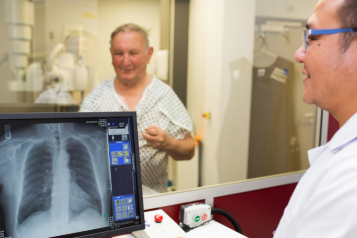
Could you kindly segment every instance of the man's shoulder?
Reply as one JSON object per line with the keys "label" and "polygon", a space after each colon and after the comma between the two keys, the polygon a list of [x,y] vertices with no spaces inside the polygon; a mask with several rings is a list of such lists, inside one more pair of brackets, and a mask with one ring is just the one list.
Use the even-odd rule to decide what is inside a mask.
{"label": "man's shoulder", "polygon": [[339,151],[335,152],[334,156],[335,158],[343,161],[352,165],[353,164],[357,169],[357,149],[356,151],[357,145],[357,138],[353,141],[352,141],[346,145]]}
{"label": "man's shoulder", "polygon": [[114,77],[110,79],[106,80],[101,83],[88,94],[84,100],[82,104],[81,109],[83,111],[96,111],[100,110],[97,108],[101,107],[104,102],[110,100],[110,98],[112,94],[113,87],[113,83]]}
{"label": "man's shoulder", "polygon": [[114,86],[113,83],[114,78],[109,78],[111,79],[108,79],[100,83],[97,87],[92,90],[92,92],[98,92],[103,91],[112,90]]}
{"label": "man's shoulder", "polygon": [[[357,179],[357,149],[356,151],[357,144],[357,140],[351,142],[347,145],[342,148],[338,151],[330,151],[327,156],[323,157],[319,164],[319,168],[317,168],[313,171],[317,171],[320,173],[319,184],[323,184],[327,186],[333,183],[337,183],[344,184],[346,180],[346,176],[352,179]],[[353,185],[357,190],[357,182]]]}
{"label": "man's shoulder", "polygon": [[107,95],[110,95],[110,93],[113,89],[113,79],[115,78],[111,78],[111,79],[106,80],[102,82],[95,88],[89,93],[87,97],[92,99],[96,98],[100,98]]}
{"label": "man's shoulder", "polygon": [[157,78],[154,75],[154,83],[152,87],[152,91],[154,92],[156,96],[160,98],[159,102],[163,102],[167,103],[167,101],[173,102],[171,101],[173,101],[182,103],[178,96],[170,86],[161,80]]}
{"label": "man's shoulder", "polygon": [[153,84],[153,88],[155,91],[159,91],[165,93],[170,93],[174,92],[170,86],[162,81],[162,80],[159,79],[155,76],[153,76],[153,80],[154,80]]}
{"label": "man's shoulder", "polygon": [[182,102],[170,86],[160,80],[161,79],[154,78],[155,81],[152,89],[155,90],[152,92],[157,92],[155,96],[159,97],[158,106],[159,110],[170,119],[173,124],[177,125],[183,128],[188,131],[192,131],[193,125],[192,127],[192,122],[185,107]]}

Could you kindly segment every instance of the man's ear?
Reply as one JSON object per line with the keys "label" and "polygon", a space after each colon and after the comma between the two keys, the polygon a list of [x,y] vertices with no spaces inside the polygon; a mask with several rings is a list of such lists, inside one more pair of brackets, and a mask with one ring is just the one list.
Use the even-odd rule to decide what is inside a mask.
{"label": "man's ear", "polygon": [[150,63],[150,60],[153,54],[154,49],[152,48],[154,47],[149,47],[148,52],[148,58],[147,63]]}
{"label": "man's ear", "polygon": [[112,59],[112,66],[113,64],[113,54],[111,46],[109,49]]}

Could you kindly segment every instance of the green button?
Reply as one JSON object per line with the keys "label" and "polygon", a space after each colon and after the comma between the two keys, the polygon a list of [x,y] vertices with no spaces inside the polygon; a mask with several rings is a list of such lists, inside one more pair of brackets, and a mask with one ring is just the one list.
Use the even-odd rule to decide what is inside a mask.
{"label": "green button", "polygon": [[199,222],[200,220],[200,216],[196,215],[198,216],[195,216],[195,220],[194,218],[195,222]]}

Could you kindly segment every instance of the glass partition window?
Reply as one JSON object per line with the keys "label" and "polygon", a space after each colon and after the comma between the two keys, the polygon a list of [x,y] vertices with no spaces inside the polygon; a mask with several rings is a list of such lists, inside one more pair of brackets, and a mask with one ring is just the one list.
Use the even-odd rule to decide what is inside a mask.
{"label": "glass partition window", "polygon": [[[169,159],[167,168],[168,176],[168,191],[178,191],[308,169],[307,150],[316,146],[315,141],[319,127],[318,110],[314,105],[306,105],[302,100],[303,85],[302,66],[294,61],[294,53],[301,44],[301,33],[317,1],[266,0],[220,1],[190,0],[10,0],[0,0],[0,107],[0,113],[33,112],[74,112],[79,110],[82,101],[99,83],[116,76],[112,66],[109,41],[112,31],[119,25],[131,22],[140,25],[149,30],[149,41],[155,52],[146,70],[171,86],[180,98],[184,95],[184,102],[194,125],[194,132],[199,140],[194,158],[189,161],[176,161]],[[162,61],[163,54],[168,60]],[[188,27],[184,27],[188,17]]]}

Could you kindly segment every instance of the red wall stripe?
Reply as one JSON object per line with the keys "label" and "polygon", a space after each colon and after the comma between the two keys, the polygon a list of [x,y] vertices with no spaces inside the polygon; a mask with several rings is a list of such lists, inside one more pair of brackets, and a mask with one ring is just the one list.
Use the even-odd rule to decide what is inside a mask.
{"label": "red wall stripe", "polygon": [[[258,190],[249,192],[220,197],[214,199],[214,207],[227,211],[236,218],[242,229],[244,235],[250,238],[273,238],[273,232],[277,227],[291,196],[297,184],[296,183],[287,185]],[[233,229],[234,229],[230,222],[224,217],[216,215],[215,220]]]}
{"label": "red wall stripe", "polygon": [[333,136],[339,129],[339,124],[337,120],[330,114],[329,113],[328,129],[327,137],[327,141],[330,141]]}

